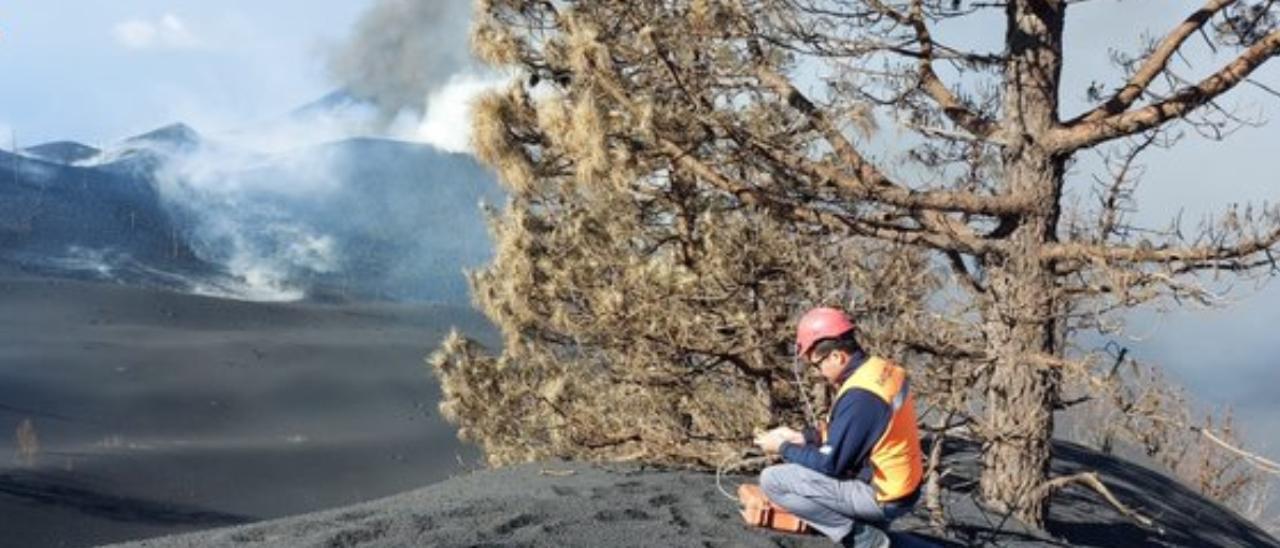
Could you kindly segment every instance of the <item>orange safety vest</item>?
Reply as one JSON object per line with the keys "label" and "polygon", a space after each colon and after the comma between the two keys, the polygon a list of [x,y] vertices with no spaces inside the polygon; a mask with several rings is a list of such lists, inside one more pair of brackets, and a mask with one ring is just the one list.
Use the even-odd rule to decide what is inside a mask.
{"label": "orange safety vest", "polygon": [[[870,457],[873,472],[872,485],[876,490],[876,499],[880,502],[894,501],[911,495],[917,488],[923,476],[923,456],[914,408],[914,398],[911,393],[905,369],[889,361],[876,357],[870,357],[842,384],[832,405],[832,414],[836,403],[847,391],[858,388],[869,391],[891,406],[892,414],[884,433],[873,448]],[[828,425],[832,418],[829,414]]]}

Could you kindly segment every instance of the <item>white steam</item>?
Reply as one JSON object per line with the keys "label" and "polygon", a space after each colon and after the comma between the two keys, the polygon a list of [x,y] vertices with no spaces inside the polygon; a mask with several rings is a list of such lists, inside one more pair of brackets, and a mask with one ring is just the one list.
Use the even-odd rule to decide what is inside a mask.
{"label": "white steam", "polygon": [[474,101],[483,92],[505,85],[508,78],[491,75],[486,76],[469,73],[454,75],[447,84],[427,97],[423,116],[406,138],[415,141],[429,144],[445,151],[471,153],[471,112]]}
{"label": "white steam", "polygon": [[276,127],[269,142],[261,140],[246,146],[238,142],[202,140],[199,146],[176,153],[160,144],[131,144],[132,150],[109,152],[119,157],[149,151],[166,157],[154,179],[161,198],[182,218],[193,250],[205,261],[223,266],[240,283],[233,287],[204,287],[196,292],[260,301],[288,301],[303,298],[306,293],[295,281],[308,274],[334,272],[343,262],[332,235],[297,215],[288,205],[303,199],[322,199],[342,187],[332,157],[312,152],[303,157],[275,157],[264,149],[304,146],[320,135],[299,124],[290,129]]}
{"label": "white steam", "polygon": [[485,71],[470,53],[467,35],[471,10],[469,0],[378,0],[362,16],[346,42],[330,53],[329,65],[332,75],[349,90],[377,106],[388,133],[401,139],[425,143],[450,152],[470,152],[470,106],[480,93],[506,83],[510,76]]}
{"label": "white steam", "polygon": [[263,154],[283,154],[324,143],[355,137],[373,137],[384,136],[379,123],[380,115],[376,106],[344,95],[336,105],[307,106],[305,112],[297,112],[285,117],[227,133],[224,139],[233,141],[241,148]]}

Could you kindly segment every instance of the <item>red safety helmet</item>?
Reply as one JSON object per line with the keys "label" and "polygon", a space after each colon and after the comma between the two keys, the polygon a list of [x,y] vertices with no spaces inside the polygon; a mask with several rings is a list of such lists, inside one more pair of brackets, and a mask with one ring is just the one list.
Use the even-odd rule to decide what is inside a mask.
{"label": "red safety helmet", "polygon": [[809,352],[817,342],[821,340],[835,338],[853,331],[855,326],[846,314],[838,309],[826,307],[811,309],[798,321],[796,337],[796,356],[798,360]]}

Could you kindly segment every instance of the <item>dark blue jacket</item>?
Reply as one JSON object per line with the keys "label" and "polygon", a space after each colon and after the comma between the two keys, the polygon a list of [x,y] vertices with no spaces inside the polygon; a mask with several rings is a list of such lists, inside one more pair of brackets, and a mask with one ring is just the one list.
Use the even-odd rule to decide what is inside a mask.
{"label": "dark blue jacket", "polygon": [[[780,449],[781,456],[787,462],[799,464],[833,478],[842,479],[859,478],[869,482],[872,474],[869,459],[872,450],[883,435],[892,417],[892,410],[889,404],[865,389],[855,388],[848,391],[835,402],[828,427],[828,438],[825,444],[821,443],[818,432],[811,428],[804,430],[806,444],[800,445],[784,442]],[[841,386],[855,370],[868,360],[863,352],[856,352],[838,379],[837,386]]]}

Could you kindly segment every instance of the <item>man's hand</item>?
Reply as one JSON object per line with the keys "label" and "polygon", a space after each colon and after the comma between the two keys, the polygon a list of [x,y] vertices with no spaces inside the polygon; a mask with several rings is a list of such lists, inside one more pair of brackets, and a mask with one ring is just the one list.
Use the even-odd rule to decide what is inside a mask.
{"label": "man's hand", "polygon": [[805,443],[804,435],[800,432],[784,426],[776,429],[784,441],[796,445],[804,445]]}
{"label": "man's hand", "polygon": [[798,445],[804,445],[804,439],[803,434],[792,429],[784,426],[757,435],[755,439],[755,443],[761,450],[767,454],[775,454],[779,452],[781,444],[786,442]]}
{"label": "man's hand", "polygon": [[777,434],[777,429],[757,434],[754,442],[766,455],[770,455],[778,453],[781,444],[784,440]]}

